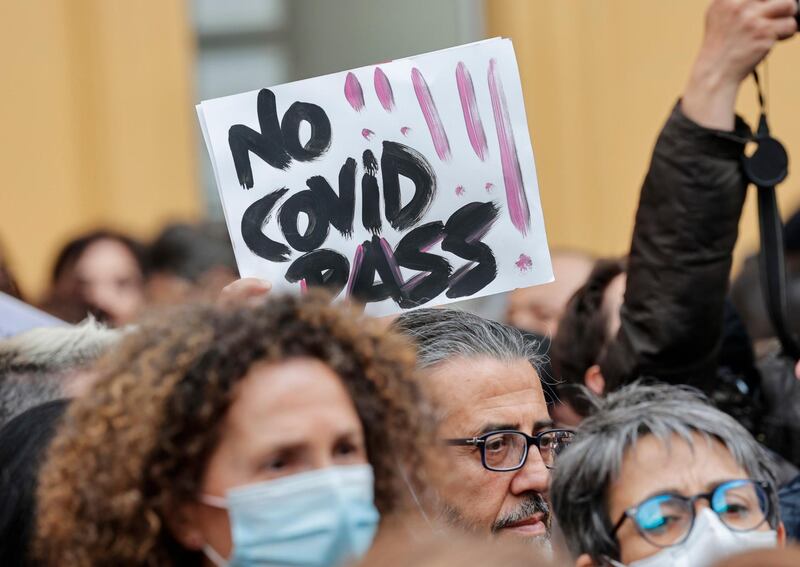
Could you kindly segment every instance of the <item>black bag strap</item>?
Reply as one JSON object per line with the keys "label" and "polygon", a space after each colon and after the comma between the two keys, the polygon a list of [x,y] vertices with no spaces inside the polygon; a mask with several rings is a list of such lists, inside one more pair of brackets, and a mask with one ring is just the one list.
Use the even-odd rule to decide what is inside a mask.
{"label": "black bag strap", "polygon": [[760,239],[760,269],[762,289],[769,316],[784,354],[796,361],[800,359],[800,346],[788,323],[788,308],[783,231],[783,226],[776,198],[775,187],[786,178],[788,171],[788,156],[782,144],[771,136],[767,118],[765,104],[757,70],[753,74],[756,84],[761,111],[758,129],[753,140],[758,145],[753,155],[743,158],[744,171],[749,181],[757,186]]}

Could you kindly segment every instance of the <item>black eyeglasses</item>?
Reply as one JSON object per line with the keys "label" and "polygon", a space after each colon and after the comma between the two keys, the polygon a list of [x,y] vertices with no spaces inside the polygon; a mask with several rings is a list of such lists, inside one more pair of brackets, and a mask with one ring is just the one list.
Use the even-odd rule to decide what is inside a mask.
{"label": "black eyeglasses", "polygon": [[647,541],[657,547],[668,547],[682,543],[687,539],[694,525],[696,514],[695,503],[701,499],[707,500],[711,509],[730,530],[743,532],[755,530],[768,520],[771,513],[770,486],[768,482],[747,479],[726,481],[712,491],[688,497],[672,493],[659,494],[649,498],[637,505],[626,510],[614,527],[611,535],[615,536],[626,519],[630,518],[634,521],[637,531]]}
{"label": "black eyeglasses", "polygon": [[521,431],[509,430],[492,431],[477,437],[458,439],[446,439],[445,444],[452,446],[474,446],[480,448],[483,467],[491,471],[506,472],[518,470],[524,466],[531,444],[537,447],[544,463],[547,468],[553,468],[557,457],[565,447],[570,444],[574,436],[574,431],[563,429],[554,429],[541,432],[534,436],[528,435]]}

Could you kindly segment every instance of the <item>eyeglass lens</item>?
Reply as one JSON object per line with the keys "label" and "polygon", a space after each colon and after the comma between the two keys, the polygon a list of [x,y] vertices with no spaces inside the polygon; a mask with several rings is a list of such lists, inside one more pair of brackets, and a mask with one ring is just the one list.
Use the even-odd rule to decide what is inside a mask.
{"label": "eyeglass lens", "polygon": [[[485,463],[488,468],[499,471],[512,470],[521,467],[526,458],[528,447],[528,440],[524,434],[516,432],[504,432],[490,435],[486,437],[484,447]],[[569,443],[573,436],[571,432],[561,431],[543,433],[539,439],[539,450],[544,464],[549,467],[553,466],[558,455]]]}
{"label": "eyeglass lens", "polygon": [[[646,540],[657,546],[664,547],[678,543],[686,537],[692,525],[694,513],[693,505],[690,499],[675,495],[659,495],[645,501],[636,508],[635,520]],[[767,494],[761,485],[748,480],[740,480],[725,483],[716,488],[711,496],[710,506],[728,528],[737,531],[748,531],[759,527],[766,519],[769,507]]]}

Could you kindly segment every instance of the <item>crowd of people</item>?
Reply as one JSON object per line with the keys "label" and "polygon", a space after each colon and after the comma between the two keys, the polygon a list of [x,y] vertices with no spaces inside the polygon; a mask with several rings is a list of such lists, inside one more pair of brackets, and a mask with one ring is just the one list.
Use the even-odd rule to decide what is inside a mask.
{"label": "crowd of people", "polygon": [[728,291],[732,259],[747,183],[740,163],[751,131],[734,110],[738,88],[775,45],[797,33],[795,0],[712,0],[707,12],[704,40],[685,88],[658,138],[643,185],[629,254],[622,258],[596,258],[572,249],[552,252],[556,283],[510,292],[502,322],[455,308],[420,308],[390,319],[368,318],[354,305],[335,301],[321,288],[292,297],[271,292],[271,282],[239,278],[224,224],[172,224],[147,246],[115,231],[99,230],[75,238],[56,256],[49,292],[36,304],[18,285],[0,251],[0,291],[34,304],[72,325],[30,330],[0,341],[0,564],[12,566],[166,565],[427,566],[461,565],[628,566],[800,565],[800,389],[799,366],[775,345],[750,267]]}

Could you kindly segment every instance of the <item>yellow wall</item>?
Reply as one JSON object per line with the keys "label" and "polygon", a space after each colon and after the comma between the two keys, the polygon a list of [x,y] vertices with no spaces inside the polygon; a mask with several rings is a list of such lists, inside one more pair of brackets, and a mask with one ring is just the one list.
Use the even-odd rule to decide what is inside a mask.
{"label": "yellow wall", "polygon": [[[693,59],[701,42],[706,0],[487,0],[487,35],[512,37],[520,68],[540,182],[546,226],[551,246],[580,248],[600,254],[621,254],[628,248],[639,191],[657,133],[684,86]],[[795,159],[800,161],[800,38],[778,46],[768,61],[771,124],[774,135],[782,139]],[[755,201],[751,194],[742,223],[737,260],[758,247]],[[800,185],[791,174],[780,193],[783,215],[791,214],[800,202]],[[758,115],[754,89],[749,82],[740,95],[740,109],[753,125]]]}
{"label": "yellow wall", "polygon": [[76,232],[100,225],[126,230],[145,238],[167,219],[197,217],[201,207],[196,177],[192,84],[193,46],[186,4],[177,0],[27,0],[0,2],[0,173],[0,242],[5,247],[25,291],[34,296],[41,291],[58,247]]}

